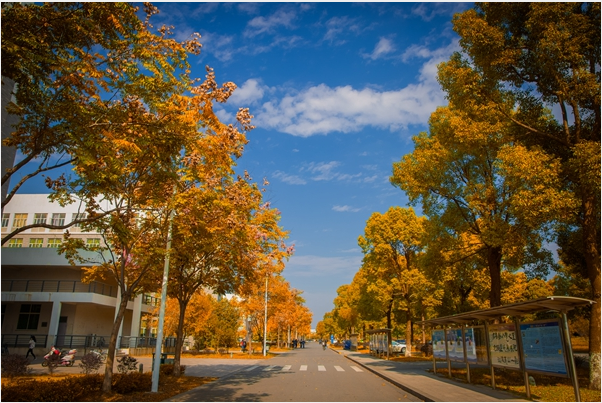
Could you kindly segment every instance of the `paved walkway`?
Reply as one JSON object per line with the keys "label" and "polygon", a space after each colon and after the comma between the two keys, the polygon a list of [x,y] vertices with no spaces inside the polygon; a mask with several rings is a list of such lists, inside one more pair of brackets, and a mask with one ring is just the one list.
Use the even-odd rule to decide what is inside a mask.
{"label": "paved walkway", "polygon": [[[442,375],[437,375],[426,371],[433,368],[433,361],[413,362],[404,363],[376,358],[368,354],[343,350],[334,350],[344,355],[349,359],[419,398],[425,401],[440,402],[485,402],[508,401],[527,401],[505,391],[495,390],[488,386],[469,384],[447,378]],[[437,367],[442,373],[447,370],[447,362],[439,362]]]}

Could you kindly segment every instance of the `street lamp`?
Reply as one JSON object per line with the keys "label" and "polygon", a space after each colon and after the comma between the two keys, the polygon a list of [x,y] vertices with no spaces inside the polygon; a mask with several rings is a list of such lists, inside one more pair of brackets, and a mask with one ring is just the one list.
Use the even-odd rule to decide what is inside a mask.
{"label": "street lamp", "polygon": [[267,314],[268,292],[268,276],[266,273],[265,288],[265,294],[264,321],[264,325],[263,356],[265,357],[267,354],[266,348],[267,344]]}
{"label": "street lamp", "polygon": [[172,240],[172,232],[173,220],[175,213],[175,208],[170,213],[168,228],[168,237],[166,247],[166,253],[164,263],[164,271],[162,285],[162,290],[160,306],[160,310],[154,359],[152,373],[152,381],[151,392],[158,392],[161,357],[163,338],[163,330],[167,293],[171,244]]}

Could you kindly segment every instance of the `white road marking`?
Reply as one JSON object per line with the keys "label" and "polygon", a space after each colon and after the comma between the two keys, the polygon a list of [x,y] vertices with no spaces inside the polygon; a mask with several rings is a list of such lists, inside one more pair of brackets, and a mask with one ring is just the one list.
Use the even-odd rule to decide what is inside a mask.
{"label": "white road marking", "polygon": [[286,371],[290,370],[291,366],[292,365],[287,365],[283,367],[282,370],[282,371]]}
{"label": "white road marking", "polygon": [[356,366],[351,366],[352,369],[357,372],[363,372],[363,370]]}
{"label": "white road marking", "polygon": [[307,365],[301,365],[300,370],[301,371],[307,371]]}
{"label": "white road marking", "polygon": [[342,367],[338,366],[334,366],[337,371],[339,372],[343,372],[345,371]]}
{"label": "white road marking", "polygon": [[270,371],[274,369],[274,366],[272,365],[268,366],[262,371]]}
{"label": "white road marking", "polygon": [[251,367],[250,367],[244,370],[246,371],[250,371],[259,367],[256,365]]}
{"label": "white road marking", "polygon": [[325,366],[321,365],[318,365],[318,371],[326,371],[326,370]]}

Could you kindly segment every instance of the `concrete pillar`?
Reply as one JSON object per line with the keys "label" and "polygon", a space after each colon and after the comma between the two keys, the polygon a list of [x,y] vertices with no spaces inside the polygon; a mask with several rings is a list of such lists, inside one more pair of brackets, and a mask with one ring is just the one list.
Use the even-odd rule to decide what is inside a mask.
{"label": "concrete pillar", "polygon": [[133,337],[135,339],[130,339],[129,347],[133,348],[137,347],[137,341],[140,334],[140,329],[142,308],[143,296],[141,293],[135,299],[133,303],[133,307],[132,320],[130,332],[130,337]]}
{"label": "concrete pillar", "polygon": [[55,345],[57,336],[62,304],[60,301],[53,301],[51,316],[48,329],[48,339],[49,345],[45,346],[45,347],[49,348],[50,346]]}

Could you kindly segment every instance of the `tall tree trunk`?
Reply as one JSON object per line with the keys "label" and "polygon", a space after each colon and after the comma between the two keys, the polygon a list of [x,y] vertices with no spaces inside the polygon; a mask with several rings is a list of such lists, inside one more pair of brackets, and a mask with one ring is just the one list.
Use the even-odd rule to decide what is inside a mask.
{"label": "tall tree trunk", "polygon": [[122,321],[126,310],[127,304],[131,295],[130,293],[121,293],[121,299],[117,315],[112,328],[108,347],[108,351],[105,366],[105,374],[102,387],[102,393],[111,393],[112,389],[112,379],[116,348],[116,343]]}
{"label": "tall tree trunk", "polygon": [[406,304],[407,308],[406,309],[406,348],[405,357],[411,357],[412,335],[412,319],[411,314],[410,299],[409,295],[406,295]]}
{"label": "tall tree trunk", "polygon": [[387,327],[388,329],[392,329],[392,311],[393,299],[391,299],[388,305],[386,313],[387,323]]}
{"label": "tall tree trunk", "polygon": [[592,298],[595,302],[591,308],[589,335],[590,374],[589,381],[589,389],[600,390],[601,384],[601,290],[601,257],[599,247],[600,236],[599,227],[599,222],[595,210],[598,204],[594,202],[594,194],[588,194],[583,199],[582,205],[583,211],[583,222],[582,226],[583,230],[585,246],[585,259],[592,292]]}
{"label": "tall tree trunk", "polygon": [[[421,321],[424,322],[425,318],[425,310],[422,300],[420,303],[421,317]],[[425,344],[426,342],[426,337],[425,326],[423,322],[421,331],[422,333],[422,344]]]}
{"label": "tall tree trunk", "polygon": [[180,363],[181,359],[181,353],[183,345],[184,339],[184,326],[185,314],[188,303],[188,301],[178,299],[180,311],[179,316],[178,326],[176,336],[176,349],[174,359],[173,375],[177,377],[181,376],[181,367]]}
{"label": "tall tree trunk", "polygon": [[501,306],[501,271],[502,247],[487,247],[487,260],[491,283],[490,292],[490,307],[494,307]]}

